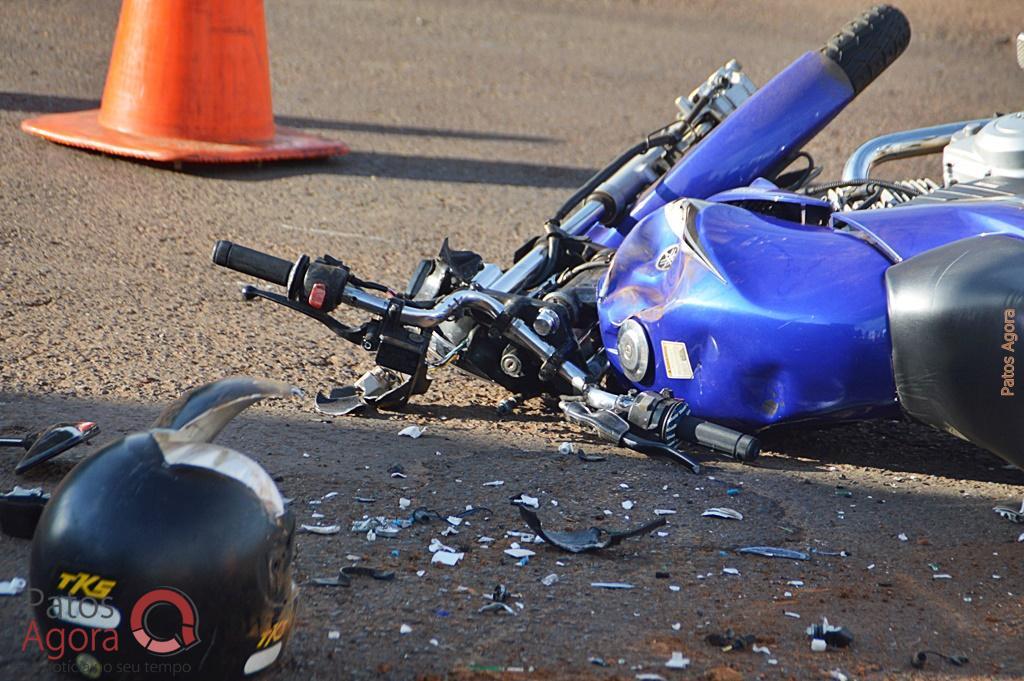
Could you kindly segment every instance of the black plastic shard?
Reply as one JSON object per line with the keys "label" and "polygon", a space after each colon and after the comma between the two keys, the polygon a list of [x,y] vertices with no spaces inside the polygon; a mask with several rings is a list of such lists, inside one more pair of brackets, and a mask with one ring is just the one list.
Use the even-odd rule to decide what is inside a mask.
{"label": "black plastic shard", "polygon": [[663,516],[636,528],[618,532],[614,532],[595,527],[573,532],[545,531],[542,526],[538,514],[532,509],[521,504],[512,504],[518,507],[521,517],[530,528],[534,532],[547,543],[566,552],[575,553],[580,553],[600,550],[616,546],[625,539],[645,534],[658,527],[664,526],[667,522]]}

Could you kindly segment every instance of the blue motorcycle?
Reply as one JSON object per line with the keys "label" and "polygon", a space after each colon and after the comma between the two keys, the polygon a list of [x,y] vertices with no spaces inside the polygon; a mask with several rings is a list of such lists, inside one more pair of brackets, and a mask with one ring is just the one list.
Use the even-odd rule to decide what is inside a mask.
{"label": "blue motorcycle", "polygon": [[[214,248],[214,263],[277,284],[284,292],[245,287],[246,299],[268,299],[318,320],[339,336],[376,353],[376,367],[353,384],[317,396],[317,409],[330,414],[352,413],[371,405],[394,409],[428,388],[430,370],[449,363],[512,391],[502,410],[537,396],[557,397],[564,415],[622,446],[700,467],[686,446],[694,443],[748,462],[759,454],[758,432],[777,425],[909,416],[990,450],[1010,462],[1024,467],[1024,421],[1016,378],[1016,351],[1024,294],[1024,113],[894,133],[867,142],[850,157],[838,181],[815,183],[820,170],[802,148],[906,49],[911,27],[901,11],[883,4],[858,17],[819,50],[804,54],[758,90],[733,60],[678,102],[679,116],[620,155],[576,192],[544,224],[544,233],[520,249],[507,269],[444,243],[437,258],[422,260],[404,292],[359,277],[335,257],[301,257],[293,263],[222,240]],[[941,152],[941,179],[873,180],[872,167],[887,160]],[[329,314],[341,305],[371,313],[359,327],[343,324]]]}

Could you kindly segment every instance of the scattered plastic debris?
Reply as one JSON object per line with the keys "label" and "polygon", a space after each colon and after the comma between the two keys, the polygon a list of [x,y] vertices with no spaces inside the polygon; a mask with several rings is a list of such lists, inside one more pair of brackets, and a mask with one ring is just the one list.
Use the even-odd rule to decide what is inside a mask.
{"label": "scattered plastic debris", "polygon": [[636,681],[666,681],[666,679],[658,674],[650,673],[639,673],[635,675]]}
{"label": "scattered plastic debris", "polygon": [[577,448],[575,444],[565,441],[559,444],[558,450],[559,454],[566,455],[570,455],[576,453]]}
{"label": "scattered plastic debris", "polygon": [[527,506],[535,509],[539,508],[539,502],[538,498],[530,496],[526,494],[521,494],[517,497],[512,498],[512,503],[522,508],[522,507]]}
{"label": "scattered plastic debris", "polygon": [[27,585],[26,579],[19,577],[15,577],[5,581],[0,581],[0,596],[14,596],[23,592]]}
{"label": "scattered plastic debris", "polygon": [[913,667],[920,669],[924,667],[928,655],[936,656],[943,659],[954,666],[962,666],[968,663],[969,659],[965,656],[961,655],[947,655],[936,651],[924,650],[916,653],[911,662]]}
{"label": "scattered plastic debris", "polygon": [[504,485],[504,481],[502,480],[493,480],[495,481],[491,481],[483,483],[483,487],[484,486],[496,487]]}
{"label": "scattered plastic debris", "polygon": [[622,508],[625,510],[631,510],[634,506],[634,502],[630,501],[631,500],[626,500],[621,503]]}
{"label": "scattered plastic debris", "polygon": [[708,644],[718,647],[724,652],[728,652],[734,650],[743,650],[751,646],[755,642],[756,638],[753,634],[743,635],[737,635],[732,629],[728,629],[725,633],[712,633],[707,635],[705,639]]}
{"label": "scattered plastic debris", "polygon": [[849,498],[853,498],[853,492],[847,488],[840,485],[835,487],[835,496]]}
{"label": "scattered plastic debris", "polygon": [[413,424],[401,430],[397,435],[415,439],[419,438],[426,430],[425,426],[422,428]]}
{"label": "scattered plastic debris", "polygon": [[534,551],[527,549],[521,548],[517,543],[513,543],[512,548],[505,549],[504,553],[514,558],[519,559],[536,555]]}
{"label": "scattered plastic debris", "polygon": [[716,517],[726,519],[743,520],[743,515],[739,512],[730,508],[720,507],[706,509],[701,515],[704,517]]}
{"label": "scattered plastic debris", "polygon": [[602,658],[598,657],[588,657],[588,662],[593,665],[601,667],[607,667],[611,666]]}
{"label": "scattered plastic debris", "polygon": [[751,554],[774,558],[781,558],[795,560],[806,561],[810,559],[809,555],[803,552],[784,548],[765,546],[751,546],[738,549],[737,552],[743,554]]}
{"label": "scattered plastic debris", "polygon": [[680,622],[676,622],[671,625],[671,628],[675,631],[680,631],[681,629],[681,624]]}
{"label": "scattered plastic debris", "polygon": [[904,542],[908,541],[908,536],[904,533],[899,533],[901,534],[897,535],[897,539],[902,542]]}
{"label": "scattered plastic debris", "polygon": [[738,576],[741,574],[739,570],[735,568],[730,567],[722,568],[722,573],[730,575]]}
{"label": "scattered plastic debris", "polygon": [[938,573],[932,575],[933,580],[948,579],[952,579],[952,575],[945,573]]}
{"label": "scattered plastic debris", "polygon": [[727,488],[726,492],[728,496],[733,497],[738,496],[741,492],[742,490],[738,488]]}
{"label": "scattered plastic debris", "polygon": [[672,669],[686,669],[690,664],[690,658],[684,657],[682,651],[673,651],[669,660],[665,663],[665,667]]}
{"label": "scattered plastic debris", "polygon": [[787,583],[788,586],[800,587],[804,587],[804,582],[801,580],[789,580]]}
{"label": "scattered plastic debris", "polygon": [[993,511],[1007,520],[1017,523],[1024,523],[1024,500],[1019,505],[1014,501],[1005,501],[994,507]]}
{"label": "scattered plastic debris", "polygon": [[504,602],[496,601],[485,605],[478,609],[479,613],[488,612],[496,612],[508,614],[513,616],[517,615],[516,611]]}
{"label": "scattered plastic debris", "polygon": [[336,630],[330,630],[328,633],[328,639],[331,640],[336,640],[340,639],[340,631]]}
{"label": "scattered plastic debris", "polygon": [[827,643],[823,639],[813,638],[810,643],[810,649],[814,652],[823,652],[827,650]]}
{"label": "scattered plastic debris", "polygon": [[332,525],[326,526],[301,524],[301,529],[309,533],[321,535],[331,535],[339,533],[341,530],[341,526],[337,525]]}
{"label": "scattered plastic debris", "polygon": [[340,569],[336,577],[324,578],[314,578],[310,581],[315,585],[324,586],[332,586],[349,587],[351,584],[351,577],[358,576],[366,576],[378,581],[393,581],[395,578],[395,572],[374,569],[367,566],[348,566]]}
{"label": "scattered plastic debris", "polygon": [[407,478],[404,472],[404,468],[399,465],[395,465],[390,467],[387,471],[390,475],[391,478],[399,479],[403,479]]}
{"label": "scattered plastic debris", "polygon": [[412,627],[407,624],[402,623],[400,626],[399,632],[402,636],[408,634],[412,632]]}
{"label": "scattered plastic debris", "polygon": [[800,614],[795,612],[789,611],[785,611],[784,614],[785,616],[790,617],[795,619],[799,619],[801,618]]}
{"label": "scattered plastic debris", "polygon": [[821,624],[813,624],[807,627],[806,631],[808,636],[812,637],[812,650],[817,651],[815,647],[814,641],[817,640],[823,641],[827,646],[838,648],[843,648],[848,647],[853,640],[853,636],[851,632],[844,627],[838,627],[829,624],[827,618],[823,618]]}
{"label": "scattered plastic debris", "polygon": [[611,589],[615,590],[620,589],[633,589],[634,585],[628,583],[616,582],[592,582],[589,586],[596,588]]}
{"label": "scattered plastic debris", "polygon": [[1018,543],[1023,542],[1024,542],[1024,533],[1022,533],[1022,534],[1018,536],[1017,541]]}
{"label": "scattered plastic debris", "polygon": [[671,509],[656,509],[652,512],[657,516],[668,515],[675,515],[678,511]]}
{"label": "scattered plastic debris", "polygon": [[635,529],[615,532],[595,527],[573,532],[546,532],[543,528],[536,512],[514,500],[514,504],[518,506],[520,514],[525,523],[545,542],[562,550],[572,553],[579,553],[599,550],[615,546],[626,539],[648,533],[652,530],[666,524],[665,518],[660,517]]}
{"label": "scattered plastic debris", "polygon": [[754,653],[763,654],[769,657],[771,656],[771,652],[769,648],[765,646],[760,646],[755,643],[751,649]]}
{"label": "scattered plastic debris", "polygon": [[375,503],[378,499],[371,497],[357,496],[353,497],[354,501],[361,503],[367,503],[365,504]]}
{"label": "scattered plastic debris", "polygon": [[834,551],[812,548],[811,553],[824,556],[835,557],[848,557],[851,555],[847,550]]}
{"label": "scattered plastic debris", "polygon": [[411,504],[411,500],[407,498],[401,497],[399,500],[399,507],[404,510],[408,508]]}
{"label": "scattered plastic debris", "polygon": [[839,669],[829,670],[829,678],[835,681],[848,681],[848,677]]}
{"label": "scattered plastic debris", "polygon": [[548,587],[552,586],[557,583],[559,579],[558,575],[554,573],[551,573],[541,579],[541,583],[545,586]]}

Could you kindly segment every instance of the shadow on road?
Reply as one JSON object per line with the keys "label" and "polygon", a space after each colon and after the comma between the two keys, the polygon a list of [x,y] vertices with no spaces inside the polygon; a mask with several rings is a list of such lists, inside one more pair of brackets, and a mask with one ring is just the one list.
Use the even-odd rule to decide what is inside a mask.
{"label": "shadow on road", "polygon": [[[263,181],[302,175],[325,174],[440,182],[568,189],[580,186],[593,174],[593,170],[585,168],[484,159],[408,155],[392,153],[354,151],[341,158],[318,160],[281,161],[270,164],[237,164],[231,165],[185,164],[179,171],[202,177],[240,181]],[[422,137],[454,138],[483,141],[546,143],[558,142],[550,138],[491,132],[483,132],[325,120],[302,117],[279,116],[276,121],[281,124],[296,127]],[[99,107],[99,101],[85,99],[12,92],[0,92],[0,110],[39,113],[52,113]],[[160,167],[164,164],[146,164]]]}

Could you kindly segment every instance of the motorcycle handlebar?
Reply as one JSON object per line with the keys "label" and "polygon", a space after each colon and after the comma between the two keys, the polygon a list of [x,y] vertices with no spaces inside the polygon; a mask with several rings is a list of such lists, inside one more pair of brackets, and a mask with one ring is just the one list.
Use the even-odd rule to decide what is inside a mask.
{"label": "motorcycle handlebar", "polygon": [[722,452],[737,460],[748,462],[754,461],[760,455],[760,444],[758,438],[693,416],[682,416],[678,431],[681,439],[699,444],[714,450]]}
{"label": "motorcycle handlebar", "polygon": [[212,261],[217,265],[283,286],[287,286],[292,266],[292,262],[224,240],[219,240],[215,245],[212,255]]}

